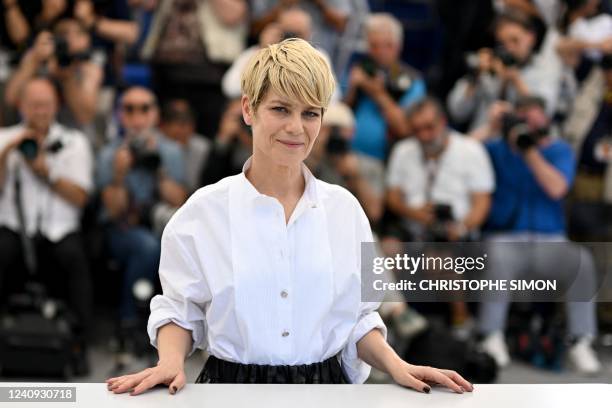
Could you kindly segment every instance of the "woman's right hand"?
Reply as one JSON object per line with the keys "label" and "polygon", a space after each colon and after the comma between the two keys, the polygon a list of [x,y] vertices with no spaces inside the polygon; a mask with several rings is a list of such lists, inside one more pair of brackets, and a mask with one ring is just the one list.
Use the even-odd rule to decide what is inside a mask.
{"label": "woman's right hand", "polygon": [[137,373],[118,377],[110,378],[106,380],[108,390],[116,394],[124,393],[131,390],[130,395],[138,395],[159,384],[168,385],[170,394],[174,394],[184,387],[186,383],[186,377],[183,363],[165,362],[160,361],[157,366],[145,369]]}

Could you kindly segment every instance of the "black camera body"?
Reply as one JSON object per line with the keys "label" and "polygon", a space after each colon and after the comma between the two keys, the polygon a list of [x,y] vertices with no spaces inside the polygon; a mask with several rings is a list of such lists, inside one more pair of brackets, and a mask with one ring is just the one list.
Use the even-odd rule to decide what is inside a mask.
{"label": "black camera body", "polygon": [[548,134],[548,129],[545,128],[534,131],[530,129],[525,120],[513,114],[509,113],[502,116],[502,124],[501,129],[503,138],[506,142],[515,147],[520,151],[523,152],[534,146],[544,137]]}
{"label": "black camera body", "polygon": [[428,237],[427,239],[433,242],[447,242],[449,241],[447,233],[447,224],[453,221],[454,219],[451,205],[443,203],[434,203],[433,208],[435,219],[432,225],[428,227],[427,233]]}
{"label": "black camera body", "polygon": [[519,61],[503,46],[499,46],[494,49],[494,53],[495,57],[501,61],[504,66],[509,67],[514,67],[519,65]]}
{"label": "black camera body", "polygon": [[336,125],[331,126],[330,132],[326,148],[327,154],[338,155],[343,155],[349,152],[350,148],[348,140],[341,134],[341,128]]}
{"label": "black camera body", "polygon": [[84,61],[88,60],[91,56],[91,52],[87,51],[76,53],[70,53],[68,43],[66,39],[60,36],[54,36],[55,50],[55,56],[60,67],[65,68],[69,66],[76,61]]}
{"label": "black camera body", "polygon": [[158,152],[147,148],[147,142],[146,138],[133,137],[128,144],[128,147],[133,158],[135,168],[139,168],[152,173],[157,172],[161,165],[161,158]]}
{"label": "black camera body", "polygon": [[[35,139],[25,138],[17,147],[18,151],[22,154],[25,159],[30,161],[36,159],[39,153],[39,148],[38,143]],[[64,146],[61,140],[58,140],[53,143],[45,148],[45,151],[52,153],[56,153],[60,151]]]}
{"label": "black camera body", "polygon": [[385,87],[387,91],[395,101],[398,101],[413,84],[413,76],[410,72],[398,65],[394,66],[387,70],[382,69],[371,57],[366,56],[359,61],[360,68],[370,77],[373,78],[380,72],[384,74],[385,83]]}

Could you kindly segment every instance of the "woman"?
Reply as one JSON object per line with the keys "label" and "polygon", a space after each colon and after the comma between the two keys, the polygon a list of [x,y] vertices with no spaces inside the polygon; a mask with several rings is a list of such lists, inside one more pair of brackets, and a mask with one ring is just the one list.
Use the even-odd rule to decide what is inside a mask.
{"label": "woman", "polygon": [[361,383],[367,379],[371,366],[389,373],[396,382],[423,392],[430,392],[429,382],[441,384],[459,393],[472,390],[473,386],[455,372],[411,365],[401,360],[385,340],[386,329],[373,303],[362,303],[360,297],[360,243],[373,241],[366,216],[355,198],[343,188],[316,180],[302,162],[307,157],[320,130],[323,115],[334,89],[333,73],[320,53],[303,40],[290,39],[261,49],[249,62],[241,79],[243,119],[253,132],[253,155],[244,165],[243,172],[197,191],[169,222],[163,234],[160,276],[164,292],[152,300],[148,331],[153,344],[158,348],[159,360],[157,366],[137,373],[107,380],[109,389],[118,394],[132,389],[133,396],[161,383],[168,385],[172,394],[185,386],[184,359],[197,348],[206,348],[211,355],[196,382],[251,383]]}

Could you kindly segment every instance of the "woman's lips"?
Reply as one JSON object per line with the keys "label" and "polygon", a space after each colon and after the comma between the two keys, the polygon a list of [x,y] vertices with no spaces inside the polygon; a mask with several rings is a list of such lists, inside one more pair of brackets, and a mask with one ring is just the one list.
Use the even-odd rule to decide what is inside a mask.
{"label": "woman's lips", "polygon": [[304,145],[302,144],[304,143],[296,142],[292,142],[280,140],[277,141],[290,148],[298,148]]}

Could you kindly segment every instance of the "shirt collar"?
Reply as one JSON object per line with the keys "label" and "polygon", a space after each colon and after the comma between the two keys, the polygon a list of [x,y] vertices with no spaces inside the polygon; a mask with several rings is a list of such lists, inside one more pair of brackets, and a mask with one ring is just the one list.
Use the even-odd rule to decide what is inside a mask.
{"label": "shirt collar", "polygon": [[[305,200],[305,201],[309,208],[316,208],[320,206],[320,203],[316,185],[317,180],[312,173],[304,163],[301,163],[302,174],[303,174],[305,181],[305,189],[302,198],[299,200]],[[246,172],[251,166],[252,160],[252,156],[250,156],[243,165],[240,177],[245,195],[244,198],[255,201],[265,201],[271,197],[261,193],[250,183],[246,176]]]}

